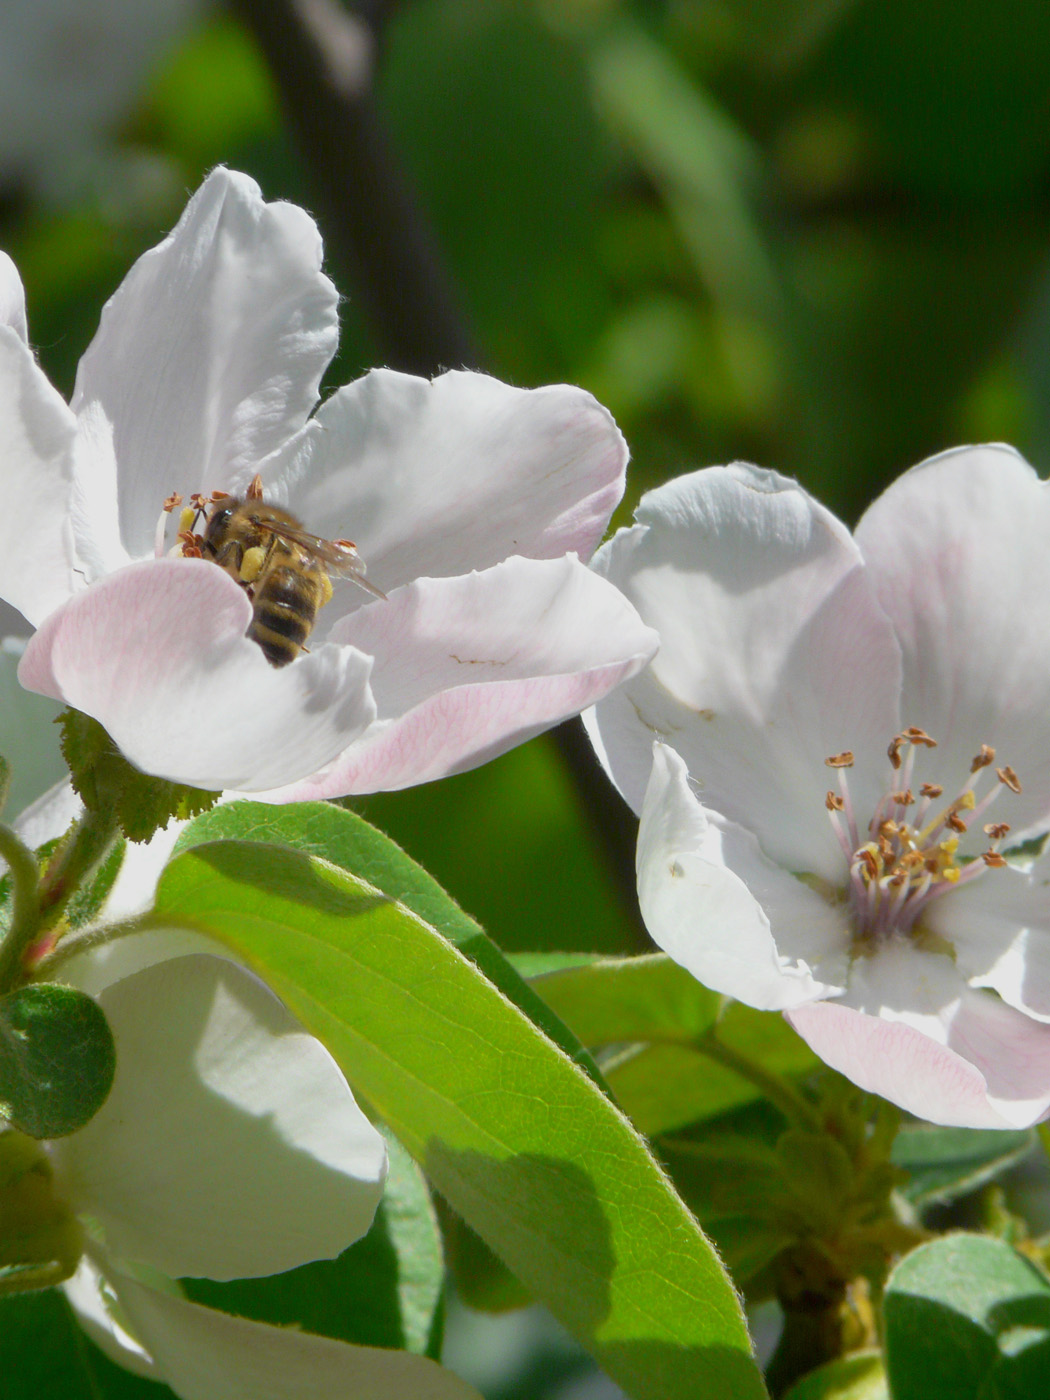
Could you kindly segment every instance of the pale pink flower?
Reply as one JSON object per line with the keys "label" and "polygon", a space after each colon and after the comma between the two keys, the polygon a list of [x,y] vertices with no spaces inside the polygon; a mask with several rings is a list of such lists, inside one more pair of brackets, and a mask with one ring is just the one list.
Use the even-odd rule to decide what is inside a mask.
{"label": "pale pink flower", "polygon": [[[5,505],[0,594],[38,628],[20,667],[21,683],[96,717],[133,762],[149,773],[211,789],[273,790],[281,800],[399,788],[473,767],[592,703],[645,663],[656,641],[616,589],[584,567],[622,491],[627,449],[608,413],[582,390],[560,386],[524,392],[475,373],[447,373],[432,382],[381,369],[336,392],[310,416],[337,338],[336,290],[321,272],[321,242],[311,218],[291,204],[265,204],[251,179],[220,168],[204,182],[171,235],[137,262],[104,311],[101,327],[82,360],[69,407],[46,381],[27,345],[22,289],[11,261],[0,258],[0,470]],[[157,537],[162,504],[172,493],[243,493],[258,473],[268,500],[289,507],[315,536],[354,539],[384,602],[343,581],[319,616],[308,653],[276,670],[246,635],[252,604],[240,585],[209,560],[164,557],[175,540]]]}
{"label": "pale pink flower", "polygon": [[645,496],[634,525],[601,549],[593,566],[623,589],[662,638],[653,666],[587,716],[592,737],[614,781],[641,817],[637,875],[643,915],[656,942],[708,986],[759,1008],[780,1009],[822,1058],[857,1082],[932,1122],[1015,1128],[1050,1112],[1050,859],[1032,842],[1050,830],[1050,491],[1010,448],[994,446],[946,452],[905,474],[867,511],[854,536],[794,482],[740,463],[683,477]]}

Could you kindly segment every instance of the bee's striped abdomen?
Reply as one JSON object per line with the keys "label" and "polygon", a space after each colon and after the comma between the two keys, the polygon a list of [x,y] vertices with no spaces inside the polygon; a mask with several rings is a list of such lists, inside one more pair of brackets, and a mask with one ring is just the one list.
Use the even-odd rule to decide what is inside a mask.
{"label": "bee's striped abdomen", "polygon": [[287,665],[296,658],[310,633],[316,618],[320,586],[313,570],[300,572],[286,565],[277,565],[266,572],[254,595],[253,618],[247,635],[260,646],[267,660],[276,667]]}

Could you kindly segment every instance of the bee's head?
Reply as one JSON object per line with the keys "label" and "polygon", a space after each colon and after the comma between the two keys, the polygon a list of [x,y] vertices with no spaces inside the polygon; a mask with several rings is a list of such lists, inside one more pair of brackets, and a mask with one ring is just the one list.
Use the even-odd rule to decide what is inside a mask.
{"label": "bee's head", "polygon": [[208,517],[204,533],[204,538],[207,543],[213,544],[223,539],[238,508],[241,503],[236,497],[223,497],[214,507]]}

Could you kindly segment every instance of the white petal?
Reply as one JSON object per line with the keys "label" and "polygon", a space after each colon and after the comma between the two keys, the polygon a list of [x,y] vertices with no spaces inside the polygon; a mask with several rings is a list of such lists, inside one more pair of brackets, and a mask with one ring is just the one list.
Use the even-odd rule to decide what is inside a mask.
{"label": "white petal", "polygon": [[406,1352],[353,1346],[327,1338],[237,1318],[146,1287],[125,1276],[113,1275],[118,1297],[154,1357],[161,1376],[181,1400],[285,1400],[481,1400],[473,1388],[431,1360]]}
{"label": "white petal", "polygon": [[1011,823],[1014,837],[1050,826],[1050,721],[1045,701],[1050,678],[1050,489],[1010,447],[991,446],[959,449],[933,458],[905,474],[875,502],[856,531],[880,600],[893,620],[904,654],[902,723],[922,726],[939,742],[939,749],[925,757],[919,780],[935,780],[954,792],[968,774],[970,761],[984,742],[997,748],[997,762],[1014,767],[1025,790],[1019,797],[1005,792],[994,807],[993,818]]}
{"label": "white petal", "polygon": [[159,1379],[152,1359],[139,1340],[132,1334],[129,1323],[113,1291],[112,1284],[85,1255],[74,1276],[61,1285],[80,1325],[95,1344],[113,1361],[138,1375]]}
{"label": "white petal", "polygon": [[331,637],[375,656],[372,683],[379,718],[372,730],[316,778],[268,798],[286,800],[396,789],[472,768],[578,711],[645,665],[657,641],[620,593],[570,556],[551,561],[514,558],[483,572],[456,579],[424,579],[394,593],[388,602],[365,607],[337,624]]}
{"label": "white petal", "polygon": [[930,905],[923,923],[951,944],[960,973],[974,986],[993,988],[1008,1004],[1039,1019],[1050,1022],[1050,856],[1043,856],[1025,870],[1010,867],[987,870],[981,877],[942,896]]}
{"label": "white petal", "polygon": [[583,390],[561,385],[521,391],[480,373],[450,372],[430,381],[379,369],[334,394],[321,406],[294,459],[283,467],[295,506],[310,531],[331,538],[353,537],[367,565],[369,578],[387,592],[418,577],[456,575],[489,567],[512,554],[552,559],[573,550],[586,559],[595,548],[622,493],[628,450],[609,413]]}
{"label": "white petal", "polygon": [[787,1019],[822,1059],[863,1088],[878,1093],[930,1122],[967,1127],[1024,1127],[1045,1116],[1050,1105],[1050,1028],[1019,1013],[990,993],[969,989],[949,957],[925,952],[902,940],[881,948],[875,956],[855,959],[849,989],[842,998],[792,1009]]}
{"label": "white petal", "polygon": [[162,243],[139,259],[103,312],[101,327],[80,365],[73,405],[76,413],[98,412],[112,425],[121,483],[121,530],[128,552],[137,559],[152,555],[154,529],[163,499],[172,491],[244,489],[258,462],[301,427],[316,399],[320,376],[335,350],[337,292],[320,270],[322,244],[313,221],[301,210],[287,203],[264,204],[254,180],[221,168],[211,174],[188,205],[176,229]]}
{"label": "white petal", "polygon": [[70,596],[77,584],[71,512],[75,418],[40,370],[23,339],[11,327],[0,325],[0,495],[4,501],[0,522],[0,595],[35,625]]}
{"label": "white petal", "polygon": [[15,828],[22,840],[31,847],[36,848],[62,835],[81,814],[84,808],[68,780],[57,783],[21,812],[15,823]]}
{"label": "white petal", "polygon": [[202,561],[171,559],[133,565],[95,583],[47,621],[29,643],[18,674],[23,686],[62,700],[99,720],[129,759],[144,771],[207,789],[262,790],[312,774],[342,751],[373,720],[375,709],[368,683],[372,660],[348,649],[325,646],[279,670],[269,666],[258,646],[245,637],[252,610],[244,592],[220,569]]}
{"label": "white petal", "polygon": [[899,657],[891,630],[872,594],[857,550],[844,527],[792,481],[739,464],[683,477],[644,496],[634,529],[621,532],[596,555],[595,566],[623,590],[661,637],[660,652],[649,669],[598,707],[587,723],[612,777],[636,812],[641,806],[654,738],[669,743],[684,757],[706,805],[755,832],[766,853],[787,869],[839,879],[843,860],[823,803],[829,783],[825,759],[848,748],[857,754],[857,766],[849,775],[856,807],[871,811],[890,773],[885,749],[898,727]]}
{"label": "white petal", "polygon": [[76,1210],[100,1222],[107,1248],[116,1256],[145,1263],[172,1276],[199,1275],[220,1279],[270,1274],[338,1254],[367,1230],[380,1196],[385,1172],[385,1146],[356,1104],[338,1068],[318,1041],[305,1033],[263,984],[233,962],[195,955],[159,963],[107,987],[98,998],[114,1033],[118,1059],[114,1086],[102,1110],[83,1130],[51,1145],[58,1189]]}
{"label": "white petal", "polygon": [[52,702],[29,693],[18,683],[17,669],[25,644],[21,639],[6,637],[0,644],[0,753],[11,767],[11,782],[5,819],[9,821],[36,800],[65,773],[65,765],[61,755],[58,729],[54,721],[61,709]]}
{"label": "white petal", "polygon": [[845,984],[849,930],[846,916],[764,856],[752,834],[704,809],[691,790],[684,762],[672,748],[654,744],[652,772],[642,812],[637,855],[639,902],[646,925],[657,944],[705,985],[761,1009],[784,1009],[841,990]]}
{"label": "white petal", "polygon": [[28,337],[24,289],[15,264],[5,252],[0,251],[0,325],[10,327],[23,342],[28,344]]}

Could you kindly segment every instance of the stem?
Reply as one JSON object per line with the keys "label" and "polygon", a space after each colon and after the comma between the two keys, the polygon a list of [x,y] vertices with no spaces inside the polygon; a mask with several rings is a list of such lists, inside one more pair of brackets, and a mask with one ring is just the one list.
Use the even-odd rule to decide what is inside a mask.
{"label": "stem", "polygon": [[7,863],[11,877],[13,893],[13,912],[11,925],[0,948],[0,992],[7,990],[19,980],[24,953],[39,933],[38,868],[36,857],[9,826],[0,824],[0,855]]}
{"label": "stem", "polygon": [[778,1108],[788,1121],[800,1127],[819,1132],[822,1128],[821,1118],[816,1109],[786,1081],[726,1044],[719,1037],[714,1027],[691,1042],[694,1048],[752,1083]]}
{"label": "stem", "polygon": [[115,813],[87,809],[62,840],[41,879],[39,889],[39,916],[36,933],[45,932],[56,924],[71,897],[86,876],[97,866],[110,850],[118,834],[118,822]]}

